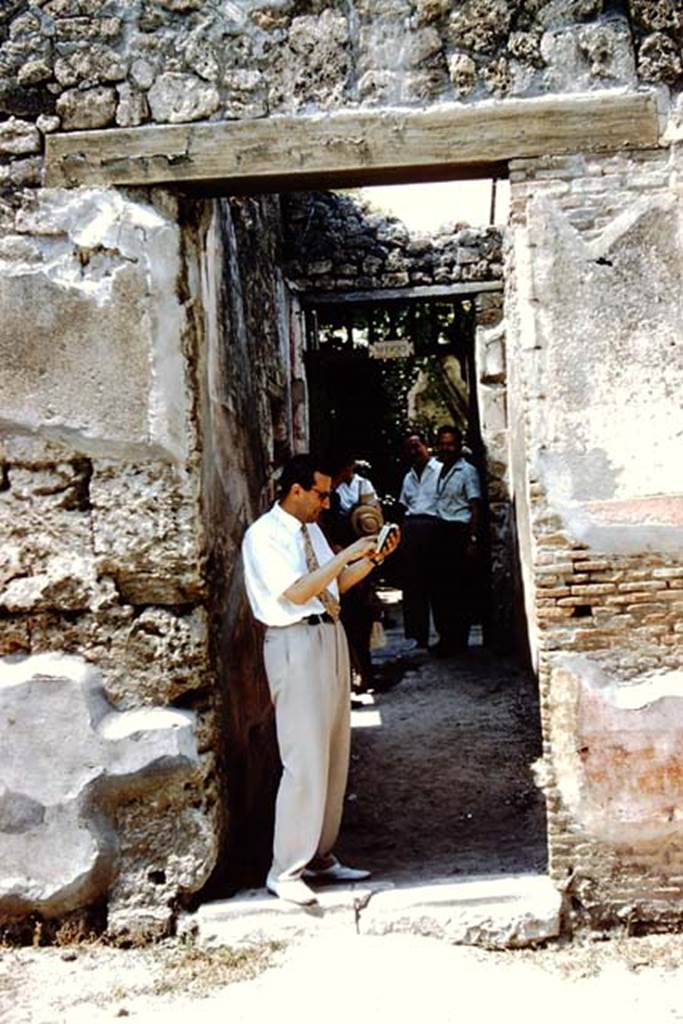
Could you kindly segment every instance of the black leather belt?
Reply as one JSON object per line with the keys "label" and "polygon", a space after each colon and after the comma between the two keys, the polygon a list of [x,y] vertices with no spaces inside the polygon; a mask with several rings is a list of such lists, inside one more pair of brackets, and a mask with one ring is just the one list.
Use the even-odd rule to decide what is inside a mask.
{"label": "black leather belt", "polygon": [[333,618],[326,612],[319,614],[312,614],[302,619],[300,622],[311,625],[315,625],[325,623],[330,623],[334,622]]}

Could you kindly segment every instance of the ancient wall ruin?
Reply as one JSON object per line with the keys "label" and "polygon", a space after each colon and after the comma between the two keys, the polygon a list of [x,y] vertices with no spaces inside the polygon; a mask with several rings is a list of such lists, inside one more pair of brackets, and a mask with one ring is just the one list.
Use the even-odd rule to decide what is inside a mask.
{"label": "ancient wall ruin", "polygon": [[[546,747],[540,772],[549,803],[551,872],[593,920],[616,914],[653,920],[674,916],[680,887],[681,709],[674,657],[680,657],[680,525],[673,411],[680,337],[680,143],[683,136],[683,16],[674,0],[385,0],[260,2],[217,5],[205,0],[7,0],[0,14],[0,378],[2,388],[0,506],[3,529],[0,583],[3,721],[19,723],[24,692],[46,707],[31,750],[9,729],[10,765],[34,763],[36,784],[2,765],[0,840],[13,872],[0,885],[5,915],[61,914],[106,900],[112,931],[162,933],[172,926],[175,907],[209,878],[230,822],[220,808],[252,805],[253,791],[218,748],[217,735],[257,736],[241,750],[265,786],[270,766],[252,755],[268,731],[258,687],[252,703],[217,701],[216,672],[246,685],[257,641],[245,632],[233,561],[241,523],[262,508],[275,449],[305,438],[305,387],[297,357],[296,319],[263,232],[269,205],[242,200],[228,208],[158,189],[43,189],[45,139],[58,133],[239,120],[248,126],[278,115],[463,106],[612,90],[619,96],[652,87],[660,112],[659,146],[642,152],[584,153],[512,162],[513,214],[505,274],[506,402],[500,367],[501,334],[480,334],[481,397],[498,412],[492,445],[501,454],[510,440],[511,468],[499,458],[501,488],[511,483],[531,635],[541,679]],[[61,859],[52,858],[55,819],[87,822]],[[233,300],[239,271],[256,253],[263,262],[252,294]],[[77,798],[44,789],[45,774],[75,778],[84,762],[98,768],[78,777]],[[254,322],[259,302],[270,312],[265,338]],[[233,309],[223,336],[215,326],[215,310]],[[28,860],[38,866],[24,888],[15,881]],[[411,272],[386,262],[368,277]],[[71,749],[70,730],[82,727],[83,746]],[[34,756],[49,735],[52,761]],[[222,501],[232,501],[228,522],[219,522]],[[309,276],[321,288],[326,269]]]}
{"label": "ancient wall ruin", "polygon": [[313,293],[363,291],[478,282],[493,284],[502,279],[501,231],[497,228],[472,228],[464,224],[448,224],[431,234],[410,232],[400,220],[364,206],[359,197],[327,192],[291,193],[283,197],[284,241],[284,271],[300,291]]}
{"label": "ancient wall ruin", "polygon": [[[0,812],[4,862],[14,866],[0,888],[0,913],[11,918],[31,912],[59,918],[88,904],[107,903],[107,927],[112,934],[162,934],[171,928],[177,906],[209,880],[230,825],[239,786],[246,787],[243,746],[254,742],[252,718],[268,720],[253,632],[246,629],[236,554],[244,527],[264,505],[278,436],[293,441],[285,416],[290,375],[281,355],[289,351],[288,307],[272,261],[280,224],[276,200],[192,205],[185,213],[169,196],[92,191],[29,195],[16,212],[6,207],[1,263],[3,424],[1,502],[3,541],[0,581],[0,643],[9,685],[1,690],[9,721],[33,707],[21,735],[11,729],[4,743],[16,768],[28,755],[28,739],[53,759],[61,748],[71,756],[55,773],[64,789],[51,796],[39,793],[43,760],[33,757],[32,781],[4,774]],[[151,739],[150,761],[116,754],[112,741],[127,728]],[[71,750],[70,733],[80,708],[92,717],[92,754]],[[65,856],[36,889],[24,865],[41,875],[55,843],[64,845]],[[75,843],[79,814],[87,821],[88,844]],[[61,693],[69,708],[45,703],[42,691]],[[97,760],[98,771],[84,770],[78,756]],[[173,745],[178,728],[188,735],[180,752]],[[258,792],[260,775],[254,771],[249,782]]]}
{"label": "ancient wall ruin", "polygon": [[[166,198],[91,190],[73,194],[39,193],[26,197],[16,211],[6,206],[3,221],[1,281],[3,320],[0,340],[3,399],[1,633],[3,655],[27,655],[23,685],[13,697],[22,704],[33,691],[36,724],[32,736],[54,756],[69,748],[70,717],[43,717],[38,680],[47,688],[67,683],[75,690],[88,662],[100,675],[101,700],[122,711],[193,702],[193,690],[205,686],[209,675],[204,534],[199,513],[199,443],[192,408],[194,342],[183,286],[186,273],[178,208]],[[103,825],[96,806],[87,815],[96,851],[117,823],[122,838],[110,904],[110,928],[126,930],[129,913],[165,928],[176,896],[206,879],[217,854],[211,805],[213,752],[199,737],[209,727],[196,712],[195,741],[200,746],[176,779],[150,792],[134,780],[122,788]],[[80,906],[75,880],[96,868],[97,856],[75,857],[42,889],[31,908],[29,877],[22,888],[23,866],[45,841],[42,828],[19,830],[24,841],[5,898],[28,902],[29,908],[63,913]],[[65,773],[63,795],[48,804],[45,828],[61,803],[73,799]],[[92,773],[87,773],[79,797],[88,807]],[[12,835],[11,791],[3,796]],[[86,697],[73,695],[73,708]],[[55,655],[50,665],[40,655]]]}
{"label": "ancient wall ruin", "polygon": [[549,808],[551,870],[570,890],[579,907],[595,918],[615,911],[623,916],[675,918],[683,861],[679,819],[681,736],[681,579],[681,472],[677,452],[682,413],[670,403],[683,379],[680,345],[681,274],[679,156],[662,149],[632,156],[576,157],[514,163],[511,169],[515,272],[508,299],[517,414],[524,422],[524,456],[515,460],[515,495],[525,535],[528,609],[541,686],[546,751],[541,770]]}

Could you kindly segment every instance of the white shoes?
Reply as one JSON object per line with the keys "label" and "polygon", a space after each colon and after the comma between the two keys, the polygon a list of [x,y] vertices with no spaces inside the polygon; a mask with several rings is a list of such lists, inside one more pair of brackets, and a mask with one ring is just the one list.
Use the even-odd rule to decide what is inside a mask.
{"label": "white shoes", "polygon": [[266,882],[266,887],[268,891],[286,901],[302,906],[310,906],[317,904],[317,898],[315,894],[301,878],[278,880],[268,875]]}
{"label": "white shoes", "polygon": [[266,881],[266,887],[269,892],[286,901],[302,906],[312,906],[317,904],[317,898],[315,892],[306,884],[305,879],[320,883],[353,883],[362,881],[370,877],[370,871],[362,869],[353,868],[342,864],[335,857],[331,856],[329,864],[325,867],[315,868],[309,867],[304,870],[301,878],[279,880],[269,874]]}
{"label": "white shoes", "polygon": [[303,872],[303,877],[309,880],[319,882],[345,882],[349,883],[362,881],[370,877],[370,871],[363,869],[354,868],[344,865],[332,856],[331,862],[327,867],[317,868],[307,867]]}

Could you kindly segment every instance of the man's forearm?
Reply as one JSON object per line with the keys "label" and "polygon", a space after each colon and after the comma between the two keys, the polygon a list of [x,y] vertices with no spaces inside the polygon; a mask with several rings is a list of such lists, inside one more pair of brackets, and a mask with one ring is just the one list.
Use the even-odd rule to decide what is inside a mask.
{"label": "man's forearm", "polygon": [[345,550],[338,553],[335,557],[317,569],[306,574],[298,579],[284,592],[283,596],[294,604],[301,605],[306,603],[326,588],[328,584],[340,575],[344,569],[346,562]]}
{"label": "man's forearm", "polygon": [[470,531],[473,536],[478,536],[481,524],[481,502],[477,499],[472,499],[470,502],[470,510],[471,514],[470,525]]}
{"label": "man's forearm", "polygon": [[338,582],[340,593],[345,593],[352,587],[364,579],[375,569],[376,565],[369,557],[365,557],[344,568],[339,577]]}

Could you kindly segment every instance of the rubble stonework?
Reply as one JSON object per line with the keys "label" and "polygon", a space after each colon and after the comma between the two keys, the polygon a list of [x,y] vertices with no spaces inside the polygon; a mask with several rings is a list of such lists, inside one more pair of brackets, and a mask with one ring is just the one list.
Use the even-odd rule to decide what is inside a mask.
{"label": "rubble stonework", "polygon": [[[374,211],[353,197],[337,193],[308,192],[291,194],[283,197],[285,272],[298,289],[309,292],[336,292],[402,288],[413,286],[437,285],[500,280],[502,275],[501,231],[497,227],[477,228],[451,223],[431,234],[410,232],[398,218]],[[447,210],[443,218],[448,221]]]}
{"label": "rubble stonework", "polygon": [[203,119],[226,120],[336,110],[360,106],[421,106],[449,101],[467,102],[656,83],[679,90],[683,84],[683,32],[680,13],[674,0],[629,0],[618,14],[601,0],[568,3],[466,0],[462,3],[415,0],[357,0],[344,6],[298,0],[287,5],[186,3],[112,0],[49,0],[10,6],[0,17],[0,117],[14,120],[10,147],[0,139],[0,187],[37,186],[41,180],[40,159],[25,154],[39,152],[40,133],[190,122]]}

